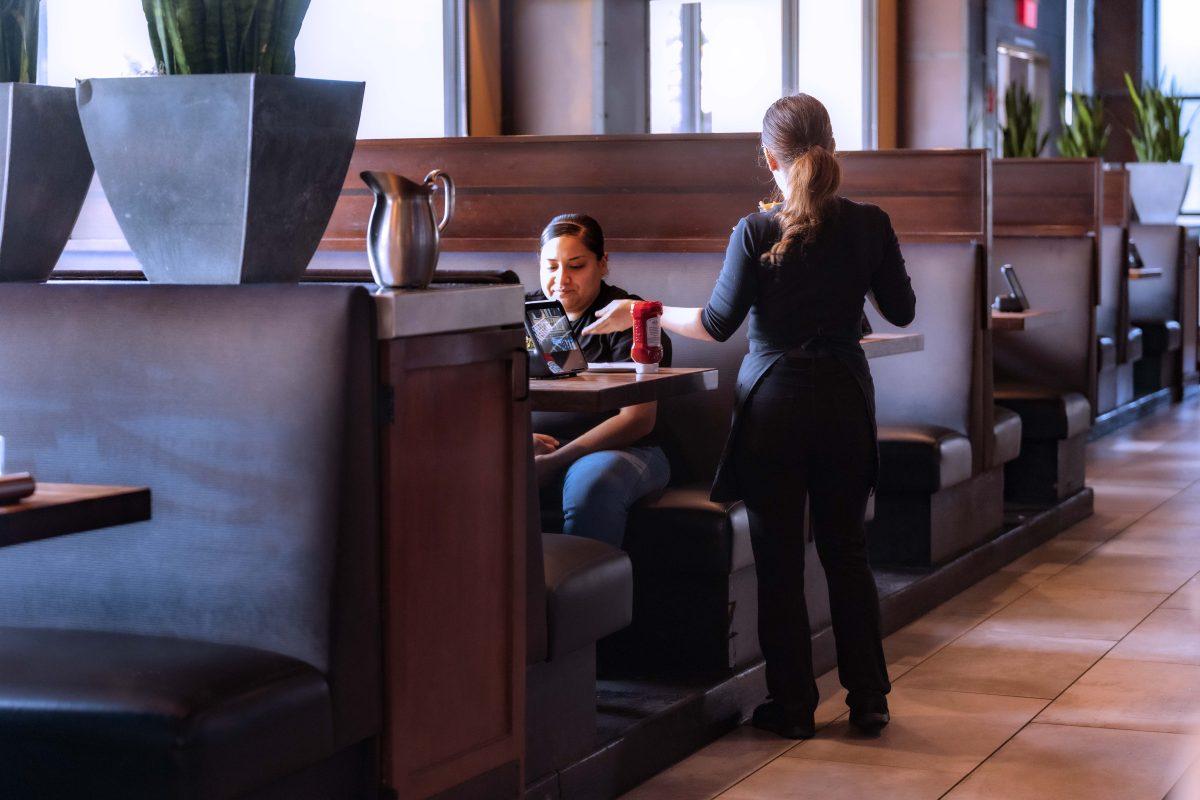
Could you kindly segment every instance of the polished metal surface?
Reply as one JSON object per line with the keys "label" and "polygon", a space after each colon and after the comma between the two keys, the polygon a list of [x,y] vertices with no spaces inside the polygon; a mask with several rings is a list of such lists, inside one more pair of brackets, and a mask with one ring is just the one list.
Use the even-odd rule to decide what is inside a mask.
{"label": "polished metal surface", "polygon": [[[371,270],[377,284],[385,288],[425,289],[429,285],[437,266],[440,246],[440,233],[453,217],[455,193],[453,181],[448,174],[434,169],[420,185],[402,176],[384,172],[362,172],[360,176],[376,197],[367,232],[367,249]],[[444,211],[440,222],[434,218],[433,196],[440,188],[444,196]]]}

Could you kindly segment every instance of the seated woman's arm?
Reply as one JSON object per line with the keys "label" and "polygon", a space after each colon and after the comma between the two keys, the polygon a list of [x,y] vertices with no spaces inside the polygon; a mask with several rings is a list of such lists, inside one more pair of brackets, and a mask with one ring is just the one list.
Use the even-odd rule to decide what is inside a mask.
{"label": "seated woman's arm", "polygon": [[622,408],[618,414],[605,420],[571,441],[549,452],[535,457],[539,476],[543,476],[565,468],[588,454],[604,450],[619,450],[632,445],[649,435],[653,431],[656,422],[657,402],[651,402]]}

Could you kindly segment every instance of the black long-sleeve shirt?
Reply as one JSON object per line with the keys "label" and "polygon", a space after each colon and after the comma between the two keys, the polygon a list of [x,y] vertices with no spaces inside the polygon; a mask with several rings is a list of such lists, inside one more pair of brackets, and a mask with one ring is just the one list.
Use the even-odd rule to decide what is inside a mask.
{"label": "black long-sleeve shirt", "polygon": [[[915,297],[894,230],[886,213],[875,206],[838,198],[836,209],[812,243],[794,246],[776,267],[760,260],[782,235],[775,211],[752,214],[742,219],[732,232],[721,273],[701,317],[702,325],[715,340],[726,341],[749,316],[750,349],[740,369],[736,389],[737,409],[742,407],[768,369],[789,350],[811,343],[821,344],[847,365],[863,389],[874,425],[874,386],[859,341],[864,298],[871,292],[883,317],[899,327],[909,324],[915,316]],[[732,500],[740,496],[730,464],[732,448],[736,446],[737,413],[713,490],[714,500]]]}

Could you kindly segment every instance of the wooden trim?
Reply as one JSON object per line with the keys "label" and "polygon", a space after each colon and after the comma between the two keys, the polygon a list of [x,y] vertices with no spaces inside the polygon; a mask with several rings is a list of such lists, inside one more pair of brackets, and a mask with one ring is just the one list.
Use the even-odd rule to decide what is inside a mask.
{"label": "wooden trim", "polygon": [[876,19],[877,35],[876,73],[877,145],[880,150],[893,149],[899,147],[899,25],[898,0],[877,0],[877,14]]}
{"label": "wooden trim", "polygon": [[1102,165],[1098,159],[1039,159],[996,159],[993,163],[993,197],[994,235],[998,237],[1030,236],[1035,237],[1078,237],[1097,234],[1101,226],[1103,195]]}
{"label": "wooden trim", "polygon": [[1105,164],[1103,171],[1103,224],[1107,226],[1128,227],[1131,220],[1131,212],[1132,208],[1129,183],[1129,173],[1122,164]]}

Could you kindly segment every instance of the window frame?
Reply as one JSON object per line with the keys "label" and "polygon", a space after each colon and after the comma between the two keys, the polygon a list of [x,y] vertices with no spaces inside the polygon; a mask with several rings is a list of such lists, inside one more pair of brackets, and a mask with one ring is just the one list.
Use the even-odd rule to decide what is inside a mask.
{"label": "window frame", "polygon": [[[863,149],[878,149],[878,0],[860,0],[862,7],[862,81],[863,123],[862,133]],[[781,33],[782,39],[780,88],[781,95],[793,94],[799,90],[799,55],[798,51],[800,4],[801,0],[781,0]],[[701,75],[698,68],[687,69],[685,64],[684,77],[688,84],[683,88],[684,103],[681,118],[684,124],[682,133],[705,133],[700,115]],[[694,17],[694,24],[685,26],[692,39],[684,48],[685,57],[692,53],[692,61],[698,62],[700,46],[700,21],[698,12]],[[703,0],[685,0],[684,6],[700,6]],[[648,98],[652,89],[648,73],[646,90]],[[647,61],[651,58],[648,42]]]}

